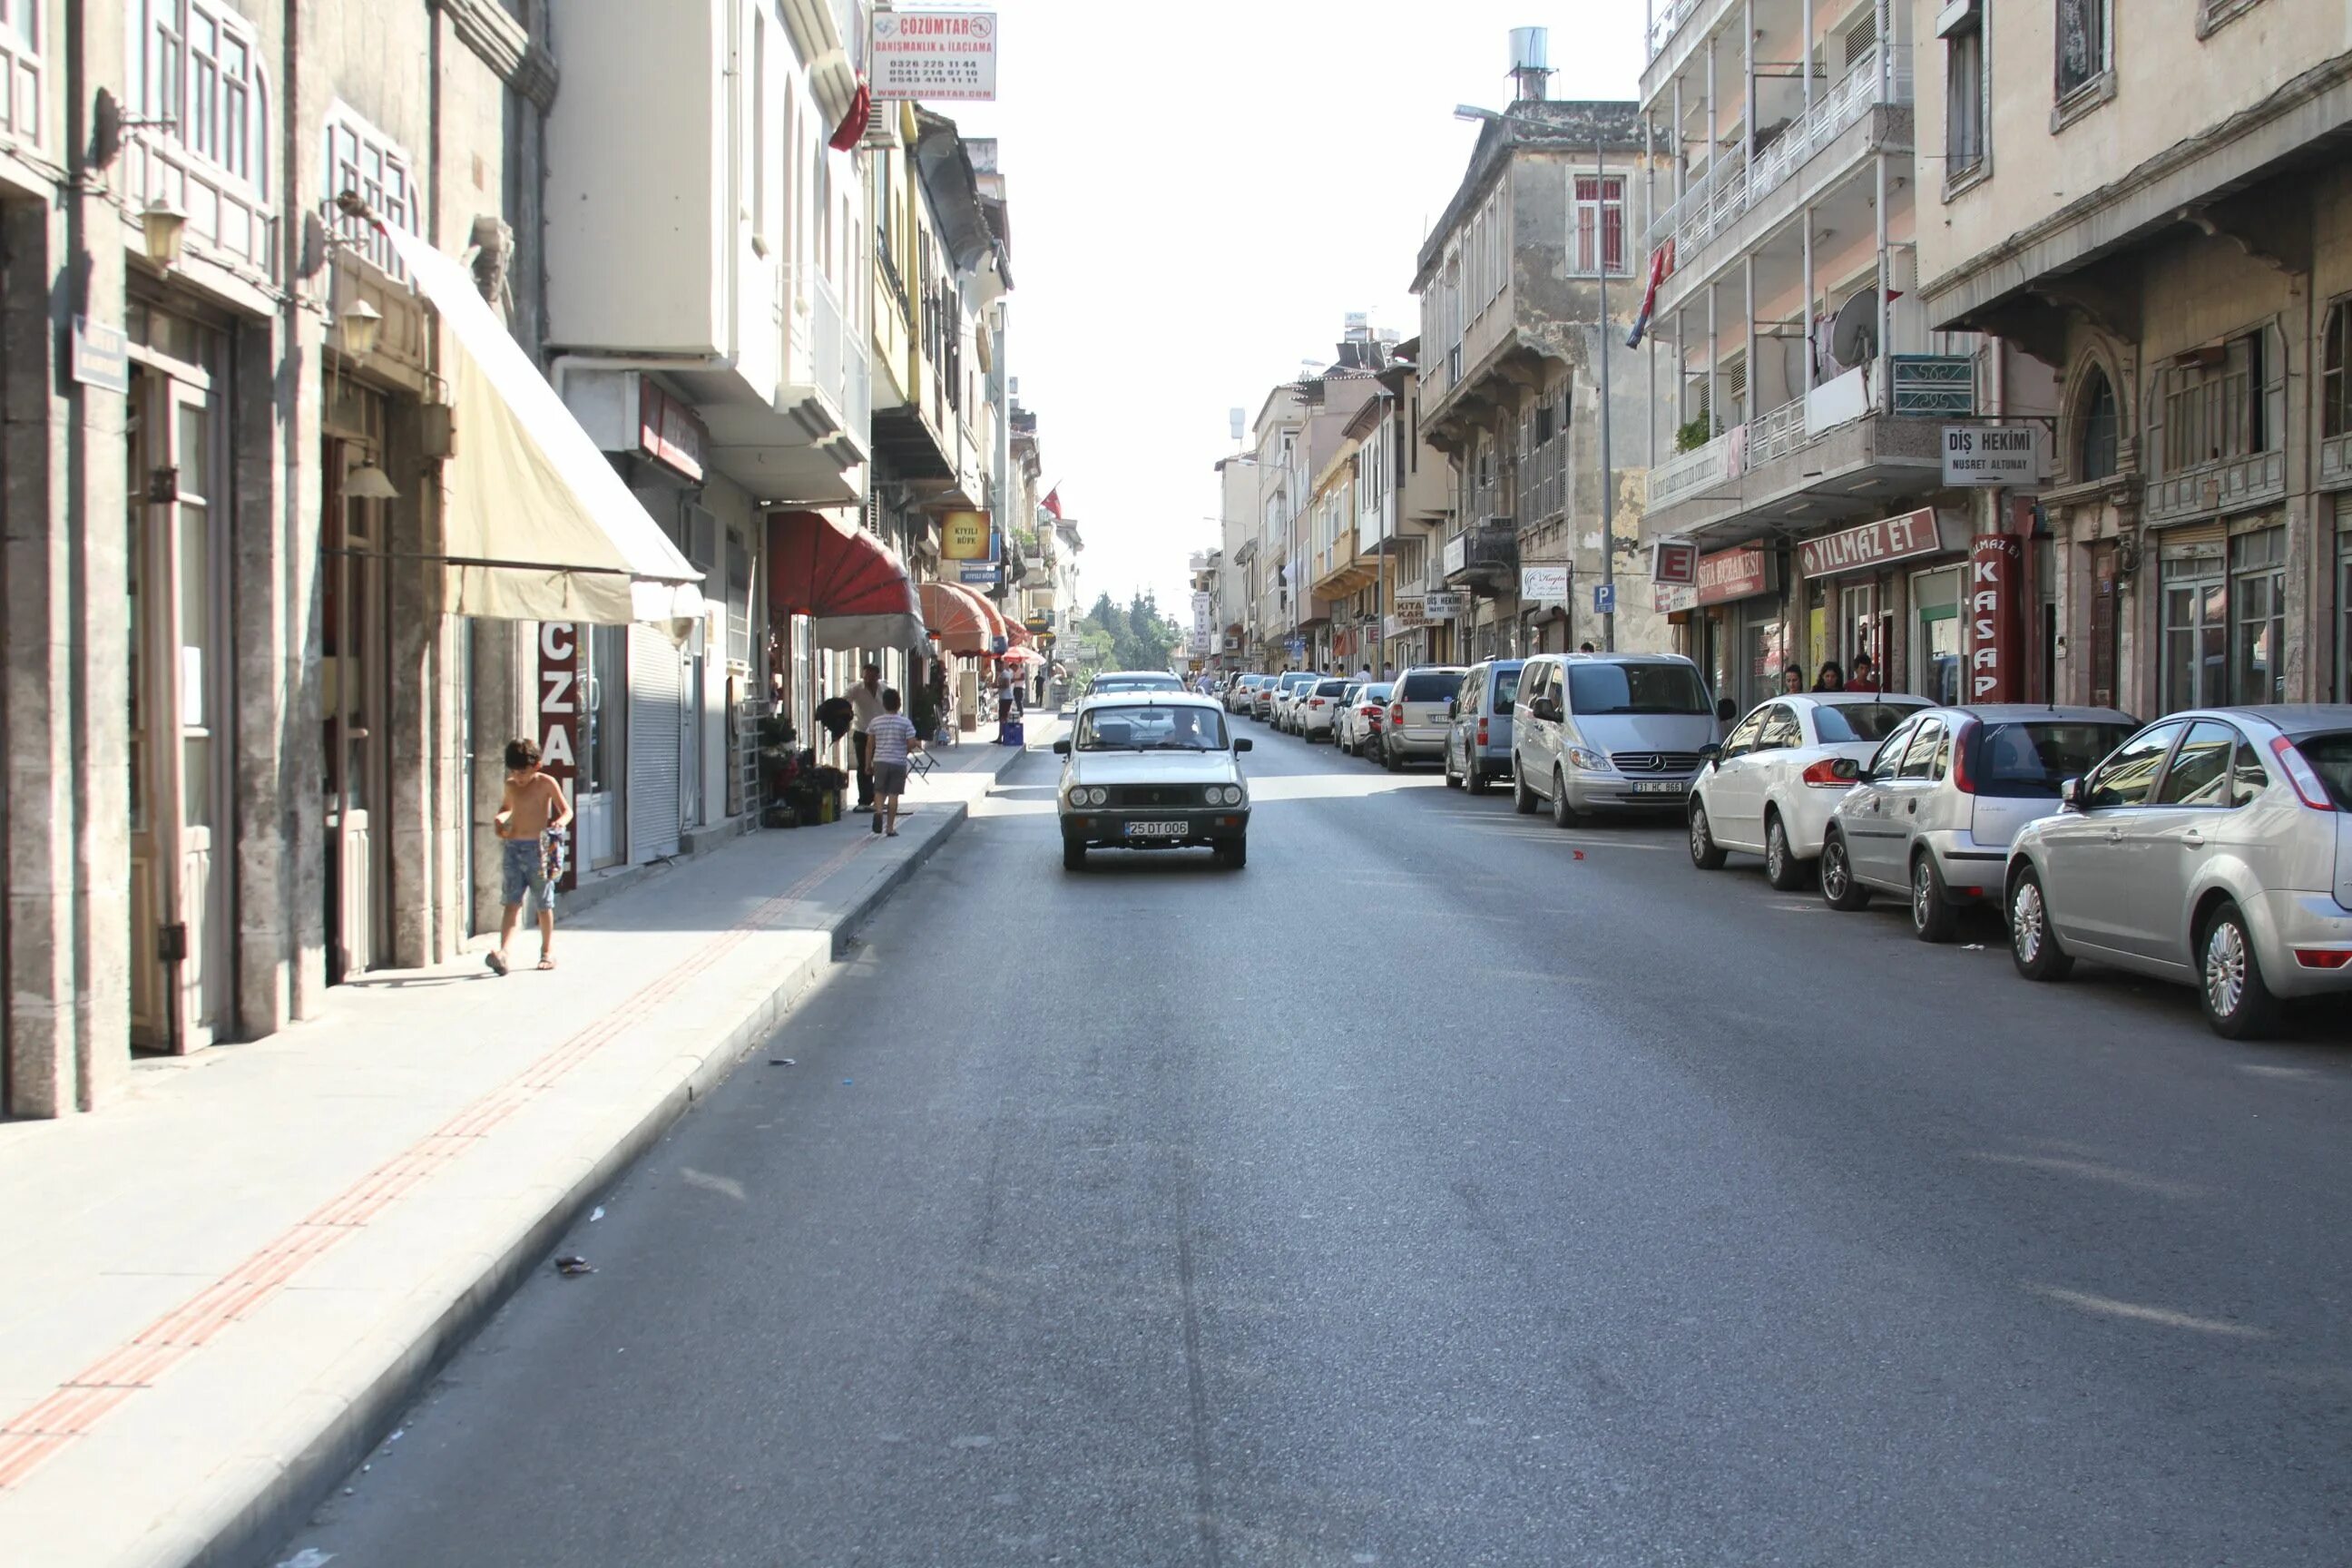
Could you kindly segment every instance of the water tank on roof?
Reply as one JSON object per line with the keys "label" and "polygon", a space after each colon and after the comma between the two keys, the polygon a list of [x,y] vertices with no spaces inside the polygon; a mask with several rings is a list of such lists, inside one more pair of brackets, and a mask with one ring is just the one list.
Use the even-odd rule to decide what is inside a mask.
{"label": "water tank on roof", "polygon": [[1524,26],[1512,29],[1510,35],[1511,55],[1511,68],[1514,73],[1527,70],[1548,71],[1548,28],[1539,26]]}

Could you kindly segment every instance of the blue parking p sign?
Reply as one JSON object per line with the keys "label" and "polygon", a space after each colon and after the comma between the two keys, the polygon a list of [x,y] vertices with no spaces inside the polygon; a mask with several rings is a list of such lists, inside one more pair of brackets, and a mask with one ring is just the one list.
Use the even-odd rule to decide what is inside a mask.
{"label": "blue parking p sign", "polygon": [[1593,613],[1597,615],[1611,615],[1614,613],[1616,594],[1614,583],[1594,584],[1593,592]]}

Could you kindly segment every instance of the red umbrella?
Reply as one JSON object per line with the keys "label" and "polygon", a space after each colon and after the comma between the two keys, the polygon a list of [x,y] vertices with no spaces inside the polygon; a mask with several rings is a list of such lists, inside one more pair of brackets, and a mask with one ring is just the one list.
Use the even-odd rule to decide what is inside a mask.
{"label": "red umbrella", "polygon": [[769,520],[771,606],[773,613],[806,615],[812,618],[814,646],[824,648],[920,647],[925,641],[923,611],[912,581],[898,555],[877,537],[846,522],[814,511],[797,510],[772,514]]}

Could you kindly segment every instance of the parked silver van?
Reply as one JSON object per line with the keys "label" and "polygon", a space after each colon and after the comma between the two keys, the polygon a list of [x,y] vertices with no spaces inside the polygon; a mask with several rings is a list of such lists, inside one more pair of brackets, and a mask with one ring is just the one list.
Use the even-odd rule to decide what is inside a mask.
{"label": "parked silver van", "polygon": [[1523,667],[1515,704],[1513,742],[1514,805],[1529,815],[1549,801],[1555,824],[1567,828],[1595,811],[1683,812],[1705,751],[1722,738],[1714,703],[1694,662],[1673,655],[1559,654],[1531,657]]}
{"label": "parked silver van", "polygon": [[1507,776],[1511,766],[1513,711],[1523,660],[1500,658],[1475,665],[1463,678],[1458,693],[1449,708],[1450,721],[1444,760],[1446,784],[1453,784],[1458,780],[1470,794],[1483,794],[1489,781]]}

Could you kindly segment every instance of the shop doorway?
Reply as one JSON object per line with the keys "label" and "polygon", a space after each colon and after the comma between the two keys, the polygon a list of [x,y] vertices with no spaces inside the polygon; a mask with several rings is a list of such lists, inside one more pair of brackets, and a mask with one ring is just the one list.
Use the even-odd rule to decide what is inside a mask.
{"label": "shop doorway", "polygon": [[346,384],[332,399],[322,445],[321,590],[321,697],[324,723],[326,975],[330,985],[388,963],[390,880],[387,835],[377,830],[376,815],[388,801],[389,713],[388,588],[385,567],[391,485],[380,463],[386,407],[382,396]]}
{"label": "shop doorway", "polygon": [[1962,631],[1959,611],[1963,572],[1957,567],[1916,574],[1911,581],[1914,613],[1911,690],[1937,705],[1952,705],[1960,702],[1963,667]]}
{"label": "shop doorway", "polygon": [[627,626],[594,626],[581,641],[585,658],[583,722],[586,736],[578,758],[575,840],[581,870],[605,869],[620,862],[625,843],[623,798],[628,679],[625,655]]}
{"label": "shop doorway", "polygon": [[184,1053],[226,1037],[232,994],[230,782],[232,742],[226,491],[226,434],[212,398],[222,356],[217,335],[196,330],[188,343],[202,363],[149,356],[132,371],[128,442],[128,623],[131,634],[130,724],[133,1039],[145,1047]]}

